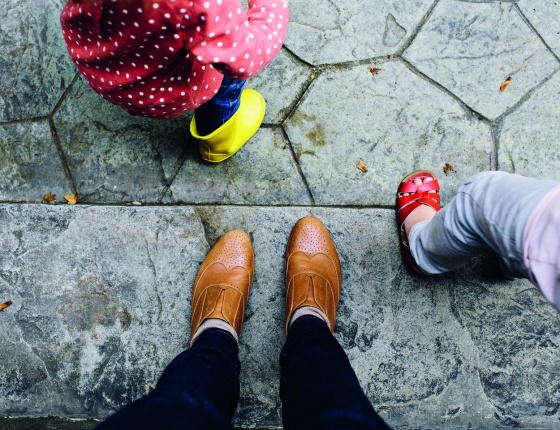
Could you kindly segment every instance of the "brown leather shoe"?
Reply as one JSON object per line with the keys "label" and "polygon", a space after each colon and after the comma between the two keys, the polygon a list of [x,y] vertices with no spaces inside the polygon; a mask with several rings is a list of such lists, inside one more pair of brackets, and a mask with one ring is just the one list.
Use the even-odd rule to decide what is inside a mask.
{"label": "brown leather shoe", "polygon": [[254,272],[254,253],[250,238],[247,234],[239,230],[233,230],[224,234],[216,243],[205,258],[200,267],[194,283],[192,305],[191,332],[191,339],[198,328],[205,319],[215,318],[225,321],[231,325],[239,335],[242,327],[243,319]]}
{"label": "brown leather shoe", "polygon": [[312,217],[306,217],[299,220],[293,228],[286,250],[286,330],[295,309],[305,306],[310,306],[320,309],[327,317],[330,323],[331,333],[334,330],[342,280],[340,262],[335,246],[327,229],[321,221]]}

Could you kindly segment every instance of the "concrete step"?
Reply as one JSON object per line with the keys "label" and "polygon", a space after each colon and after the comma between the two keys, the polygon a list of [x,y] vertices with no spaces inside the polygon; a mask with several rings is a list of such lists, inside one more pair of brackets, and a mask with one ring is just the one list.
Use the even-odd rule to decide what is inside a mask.
{"label": "concrete step", "polygon": [[[0,302],[11,299],[14,303],[0,314],[0,363],[0,416],[20,419],[0,419],[0,428],[86,429],[92,422],[72,422],[68,419],[98,420],[151,390],[165,366],[186,347],[189,324],[191,288],[198,266],[215,240],[228,229],[241,228],[252,236],[256,255],[256,273],[240,341],[242,393],[234,424],[243,428],[281,428],[278,357],[284,338],[284,294],[283,251],[293,224],[302,216],[312,215],[322,219],[330,230],[340,253],[343,270],[343,288],[335,335],[347,353],[366,393],[380,414],[395,428],[451,429],[520,427],[527,428],[552,428],[558,425],[558,355],[560,351],[560,318],[529,282],[496,280],[492,258],[480,258],[456,273],[428,278],[410,275],[402,269],[392,210],[291,207],[180,206],[170,207],[125,207],[22,205],[0,204]],[[28,421],[37,417],[53,417],[42,421]]]}

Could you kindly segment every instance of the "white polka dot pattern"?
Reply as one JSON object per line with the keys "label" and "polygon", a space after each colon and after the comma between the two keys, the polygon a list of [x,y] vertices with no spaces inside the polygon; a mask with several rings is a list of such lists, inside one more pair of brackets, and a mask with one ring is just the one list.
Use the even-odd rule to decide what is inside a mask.
{"label": "white polka dot pattern", "polygon": [[[257,73],[273,59],[283,44],[289,19],[289,11],[282,0],[249,0],[249,8],[246,13],[238,0],[140,0],[122,3],[117,0],[69,0],[61,14],[61,26],[71,59],[93,89],[107,100],[124,108],[131,114],[155,118],[172,118],[197,107],[214,96],[220,85],[223,74],[236,79],[247,79]],[[156,89],[165,88],[166,92],[157,98],[150,94]]]}

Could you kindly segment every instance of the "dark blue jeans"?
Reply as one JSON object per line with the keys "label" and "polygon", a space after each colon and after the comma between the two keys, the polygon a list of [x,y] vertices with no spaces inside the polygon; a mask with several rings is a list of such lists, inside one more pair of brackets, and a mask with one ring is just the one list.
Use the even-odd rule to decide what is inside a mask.
{"label": "dark blue jeans", "polygon": [[[240,367],[237,344],[231,335],[218,329],[209,329],[202,333],[193,346],[182,353],[166,368],[155,389],[148,395],[123,408],[98,426],[96,430],[123,429],[210,430],[232,429],[231,423],[239,398],[239,373]],[[283,406],[283,421],[285,430],[303,429],[307,430],[378,429],[390,429],[375,412],[362,390],[343,350],[322,320],[311,316],[304,316],[295,321],[290,328],[280,359],[282,370],[280,393]]]}
{"label": "dark blue jeans", "polygon": [[283,412],[283,425],[285,430],[299,429],[304,430],[335,430],[390,429],[378,415],[364,393],[344,351],[329,329],[325,322],[313,316],[304,316],[297,319],[291,326],[280,357],[282,372],[280,384],[280,394]]}
{"label": "dark blue jeans", "polygon": [[224,124],[237,110],[240,104],[240,97],[246,80],[237,80],[224,76],[220,88],[213,98],[207,102],[196,108],[194,113],[198,134],[201,136],[206,136]]}

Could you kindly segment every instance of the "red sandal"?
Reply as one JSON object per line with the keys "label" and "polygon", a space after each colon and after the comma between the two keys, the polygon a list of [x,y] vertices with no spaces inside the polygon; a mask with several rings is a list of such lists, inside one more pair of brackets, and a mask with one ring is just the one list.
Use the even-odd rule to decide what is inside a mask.
{"label": "red sandal", "polygon": [[[401,250],[404,265],[409,270],[422,274],[425,274],[417,265],[411,253],[404,228],[404,222],[410,213],[421,205],[426,205],[432,208],[437,212],[441,209],[440,202],[440,187],[438,181],[432,172],[425,170],[419,170],[405,177],[401,182],[398,188],[396,196],[396,212],[397,224],[400,232]],[[433,180],[419,186],[413,183],[416,178],[423,179],[430,176]],[[403,197],[402,193],[410,193]],[[436,191],[434,193],[429,191]]]}

